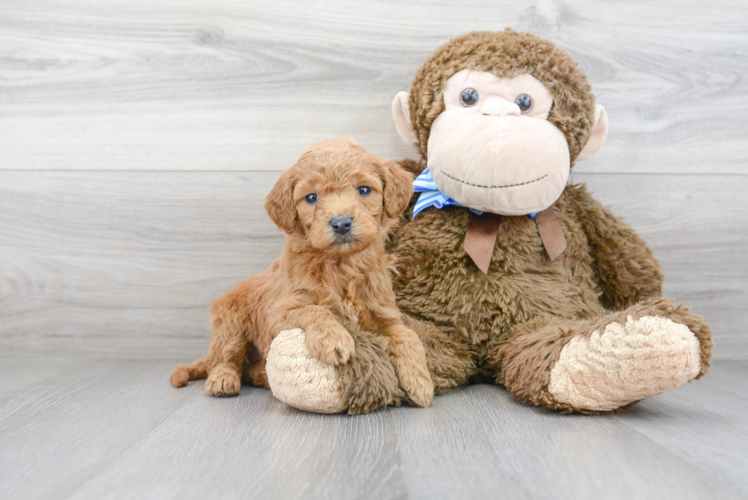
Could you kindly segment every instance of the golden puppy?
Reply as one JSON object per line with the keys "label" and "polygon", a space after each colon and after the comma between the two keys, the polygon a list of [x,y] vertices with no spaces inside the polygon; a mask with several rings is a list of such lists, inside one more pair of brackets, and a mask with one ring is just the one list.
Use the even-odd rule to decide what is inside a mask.
{"label": "golden puppy", "polygon": [[356,323],[364,330],[383,335],[388,350],[394,357],[400,385],[414,403],[428,407],[433,397],[433,385],[427,366],[424,348],[418,336],[403,324],[392,287],[393,258],[385,253],[385,245],[390,231],[409,202],[412,192],[412,178],[394,162],[372,155],[352,140],[343,138],[320,142],[309,147],[295,165],[283,173],[265,201],[265,208],[276,225],[287,234],[282,255],[266,271],[245,281],[214,303],[211,311],[213,328],[208,357],[191,365],[176,367],[170,379],[177,388],[186,385],[188,381],[207,377],[206,391],[215,396],[235,395],[239,392],[243,375],[253,383],[268,387],[263,366],[273,339],[281,330],[303,328],[309,353],[324,363],[335,365],[347,362],[354,354],[354,340],[340,321]]}

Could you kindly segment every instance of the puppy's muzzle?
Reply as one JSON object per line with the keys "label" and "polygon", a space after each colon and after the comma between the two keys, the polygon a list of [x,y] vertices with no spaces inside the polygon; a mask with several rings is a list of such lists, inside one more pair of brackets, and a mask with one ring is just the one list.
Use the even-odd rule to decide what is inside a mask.
{"label": "puppy's muzzle", "polygon": [[334,233],[339,236],[343,236],[349,233],[353,225],[353,217],[346,215],[342,215],[334,217],[330,221],[330,225]]}

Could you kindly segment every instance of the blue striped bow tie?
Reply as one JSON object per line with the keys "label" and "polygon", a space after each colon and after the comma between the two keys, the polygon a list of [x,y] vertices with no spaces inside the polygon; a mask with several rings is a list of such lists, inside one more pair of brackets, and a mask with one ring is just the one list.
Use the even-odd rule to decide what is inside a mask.
{"label": "blue striped bow tie", "polygon": [[[427,167],[421,174],[417,176],[413,183],[415,193],[421,193],[413,209],[412,218],[414,219],[418,213],[429,207],[434,206],[438,209],[451,205],[459,207],[464,207],[440,191],[437,186],[429,169]],[[471,211],[479,215],[485,212],[470,208]],[[527,215],[531,218],[534,218],[537,212]]]}

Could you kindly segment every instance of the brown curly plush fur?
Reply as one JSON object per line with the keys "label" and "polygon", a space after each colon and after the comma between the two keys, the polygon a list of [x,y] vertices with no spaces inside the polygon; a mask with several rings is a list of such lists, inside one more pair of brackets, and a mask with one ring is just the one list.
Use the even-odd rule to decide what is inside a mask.
{"label": "brown curly plush fur", "polygon": [[384,406],[399,406],[403,400],[408,400],[405,394],[399,387],[395,367],[395,362],[387,350],[380,336],[364,330],[354,323],[344,322],[344,326],[348,329],[355,341],[356,354],[346,363],[336,366],[336,375],[346,389],[345,397],[348,408],[348,414],[353,415],[368,413]]}
{"label": "brown curly plush fur", "polygon": [[[522,401],[566,412],[601,413],[560,403],[547,391],[551,372],[563,349],[573,337],[588,336],[605,325],[644,315],[663,316],[688,327],[701,345],[701,377],[708,369],[712,346],[710,329],[699,317],[661,297],[663,275],[652,251],[630,226],[594,200],[584,185],[567,187],[553,207],[569,246],[557,260],[549,261],[534,222],[526,217],[503,217],[488,274],[482,274],[462,248],[470,213],[465,207],[427,208],[414,220],[410,219],[416,194],[391,240],[391,252],[397,257],[395,287],[399,309],[421,321],[413,327],[424,340],[426,327],[449,335],[451,359],[442,358],[429,364],[438,394],[469,380],[492,379],[505,386]],[[594,122],[594,98],[586,78],[570,55],[550,42],[533,35],[509,30],[496,33],[487,32],[471,33],[454,39],[436,50],[418,71],[410,90],[410,113],[422,161],[404,160],[400,165],[415,176],[424,169],[431,124],[444,109],[442,92],[449,77],[463,69],[483,70],[505,78],[527,72],[546,85],[555,100],[548,119],[563,132],[568,143],[572,165],[589,138]],[[424,342],[429,357],[445,349],[440,336]],[[443,369],[442,362],[451,368],[447,377],[436,377],[436,372]],[[606,316],[606,308],[619,312]]]}
{"label": "brown curly plush fur", "polygon": [[[384,346],[381,336],[375,335],[362,329],[354,323],[343,323],[354,339],[357,353],[347,363],[336,366],[337,377],[343,387],[346,387],[346,398],[349,414],[354,415],[368,413],[384,406],[398,406],[404,401],[412,402],[406,393],[399,388],[395,367],[396,361]],[[455,341],[429,323],[416,320],[404,315],[405,326],[419,333],[426,350],[428,368],[435,386],[435,394],[441,394],[468,382],[468,374],[477,373],[468,345]],[[253,385],[262,385],[262,378],[252,380]]]}

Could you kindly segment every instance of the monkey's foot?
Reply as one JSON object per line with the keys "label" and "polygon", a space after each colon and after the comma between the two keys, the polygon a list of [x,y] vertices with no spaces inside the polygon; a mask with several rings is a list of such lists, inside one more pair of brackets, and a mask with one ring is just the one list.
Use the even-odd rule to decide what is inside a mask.
{"label": "monkey's foot", "polygon": [[267,358],[265,368],[268,382],[274,396],[288,405],[306,411],[320,413],[338,413],[347,410],[346,388],[340,379],[334,366],[322,362],[310,354],[306,345],[304,332],[299,328],[280,332],[272,342]]}
{"label": "monkey's foot", "polygon": [[[558,360],[551,371],[548,391],[556,401],[568,407],[596,411],[608,411],[676,388],[697,377],[702,370],[701,347],[700,340],[686,325],[661,316],[642,316],[635,319],[629,315],[624,322],[612,322],[588,335],[577,335],[563,347]],[[692,323],[698,317],[689,315]]]}

